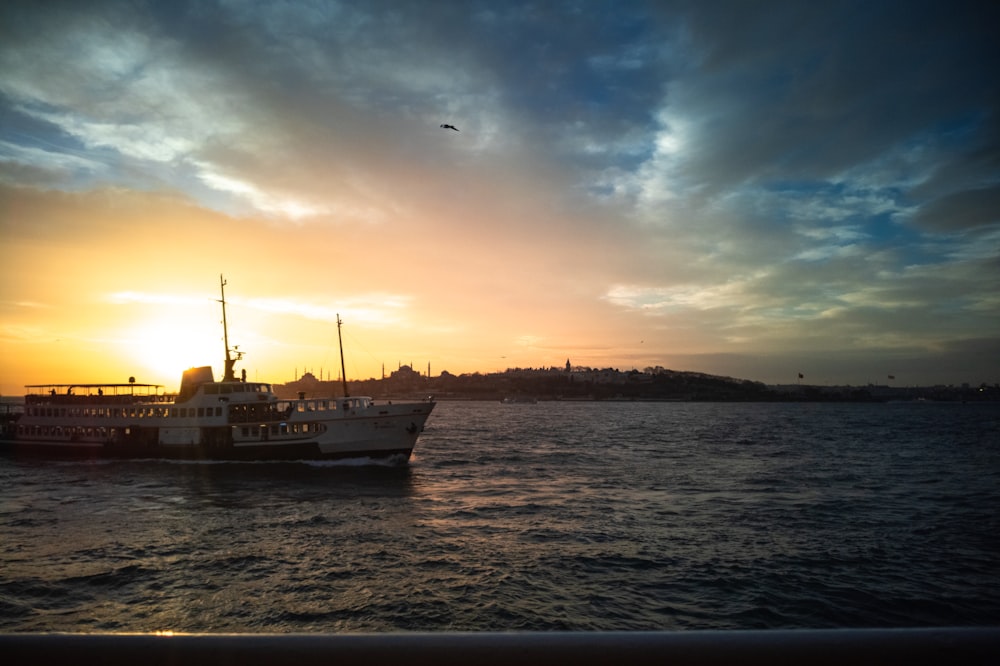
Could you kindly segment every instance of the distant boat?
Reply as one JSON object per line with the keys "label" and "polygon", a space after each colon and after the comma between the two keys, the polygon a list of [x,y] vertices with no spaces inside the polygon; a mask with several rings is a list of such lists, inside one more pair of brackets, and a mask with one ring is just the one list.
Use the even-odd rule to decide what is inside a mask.
{"label": "distant boat", "polygon": [[[407,403],[376,404],[371,397],[348,397],[345,378],[343,397],[279,400],[268,383],[250,382],[234,377],[234,366],[243,353],[229,349],[224,297],[225,280],[220,277],[225,348],[225,371],[221,381],[215,381],[211,366],[192,368],[184,372],[178,394],[166,394],[161,385],[129,383],[28,385],[22,413],[4,420],[0,440],[0,449],[3,453],[85,457],[151,458],[225,460],[319,460],[360,458],[408,460],[435,404],[432,399]],[[343,366],[343,346],[339,347]],[[341,323],[338,315],[338,339]]]}
{"label": "distant boat", "polygon": [[537,399],[532,397],[516,396],[509,396],[502,399],[501,402],[503,404],[537,404]]}

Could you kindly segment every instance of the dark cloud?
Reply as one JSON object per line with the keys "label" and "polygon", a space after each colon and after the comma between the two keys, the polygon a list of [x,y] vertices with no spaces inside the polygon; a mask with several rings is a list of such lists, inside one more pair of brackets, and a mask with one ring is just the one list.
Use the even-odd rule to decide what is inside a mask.
{"label": "dark cloud", "polygon": [[983,85],[985,71],[998,61],[999,47],[983,26],[999,13],[985,3],[961,3],[957,6],[934,3],[794,3],[709,3],[689,14],[694,43],[704,62],[687,78],[686,111],[707,114],[701,153],[690,164],[700,181],[713,188],[725,188],[744,181],[786,177],[822,179],[834,178],[842,171],[873,160],[885,152],[972,111],[990,110],[996,102],[996,90]]}
{"label": "dark cloud", "polygon": [[953,231],[1000,224],[1000,184],[989,187],[960,191],[935,200],[921,208],[912,220],[919,226],[936,231]]}

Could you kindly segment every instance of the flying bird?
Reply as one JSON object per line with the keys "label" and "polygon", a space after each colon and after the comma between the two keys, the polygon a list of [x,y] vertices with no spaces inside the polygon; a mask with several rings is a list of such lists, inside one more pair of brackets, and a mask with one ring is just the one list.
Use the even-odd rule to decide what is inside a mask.
{"label": "flying bird", "polygon": [[441,124],[440,127],[446,129],[451,129],[455,131],[460,131],[455,126],[448,124]]}

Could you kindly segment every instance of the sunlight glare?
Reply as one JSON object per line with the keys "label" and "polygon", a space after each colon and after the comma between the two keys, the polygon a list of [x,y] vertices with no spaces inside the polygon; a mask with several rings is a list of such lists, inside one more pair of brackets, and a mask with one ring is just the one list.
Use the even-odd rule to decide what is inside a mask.
{"label": "sunlight glare", "polygon": [[152,373],[149,383],[160,383],[170,386],[177,386],[184,370],[196,366],[213,365],[213,371],[218,375],[222,369],[224,354],[221,328],[218,323],[194,316],[187,316],[180,308],[174,316],[160,315],[154,318],[145,320],[130,330],[125,342],[129,353],[145,369]]}

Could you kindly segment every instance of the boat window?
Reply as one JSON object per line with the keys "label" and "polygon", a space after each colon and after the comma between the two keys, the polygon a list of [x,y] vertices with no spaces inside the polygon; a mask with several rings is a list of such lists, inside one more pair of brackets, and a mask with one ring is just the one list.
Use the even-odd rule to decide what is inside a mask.
{"label": "boat window", "polygon": [[209,394],[219,394],[219,387],[216,385],[206,385],[204,393]]}
{"label": "boat window", "polygon": [[232,392],[232,387],[229,385],[222,385],[218,388],[220,388],[220,392],[223,394],[227,394]]}

